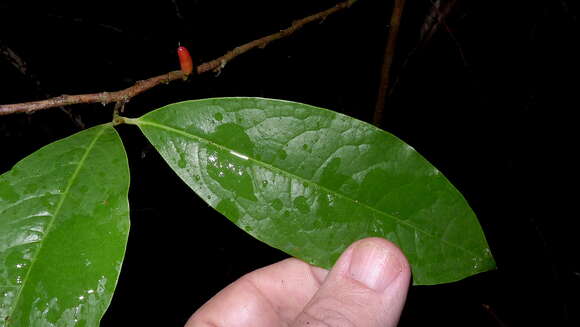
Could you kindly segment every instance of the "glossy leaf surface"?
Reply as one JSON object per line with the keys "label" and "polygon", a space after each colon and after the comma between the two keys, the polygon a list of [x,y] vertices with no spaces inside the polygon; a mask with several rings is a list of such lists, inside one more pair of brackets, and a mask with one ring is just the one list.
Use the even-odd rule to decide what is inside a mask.
{"label": "glossy leaf surface", "polygon": [[0,326],[97,326],[109,304],[116,285],[125,251],[129,227],[128,195],[129,177],[127,158],[119,136],[110,124],[92,128],[45,146],[19,162],[9,171],[0,176]]}
{"label": "glossy leaf surface", "polygon": [[249,98],[223,98],[179,103],[160,108],[128,123],[137,124],[171,167],[191,188],[209,204],[256,238],[310,263],[329,269],[347,246],[356,240],[370,236],[384,237],[400,245],[411,264],[415,284],[434,284],[459,280],[476,273],[492,269],[495,265],[483,233],[474,213],[463,197],[442,174],[411,147],[392,135],[364,122],[327,110],[297,103],[276,100]]}

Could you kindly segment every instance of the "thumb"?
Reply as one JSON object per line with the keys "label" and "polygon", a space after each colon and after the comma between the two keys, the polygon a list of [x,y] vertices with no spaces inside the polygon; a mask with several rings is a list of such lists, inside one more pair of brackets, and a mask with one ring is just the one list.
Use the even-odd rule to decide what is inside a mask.
{"label": "thumb", "polygon": [[346,249],[326,278],[317,292],[292,324],[293,327],[303,326],[314,327],[322,326],[329,327],[387,327],[396,326],[403,307],[407,292],[411,273],[408,262],[399,248],[392,243],[382,238],[368,238],[356,242]]}

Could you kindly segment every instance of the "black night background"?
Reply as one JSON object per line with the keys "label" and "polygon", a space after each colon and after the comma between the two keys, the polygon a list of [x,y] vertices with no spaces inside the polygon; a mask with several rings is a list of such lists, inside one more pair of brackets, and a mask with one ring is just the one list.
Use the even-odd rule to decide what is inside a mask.
{"label": "black night background", "polygon": [[[497,263],[498,269],[446,285],[412,287],[399,326],[566,326],[579,324],[580,252],[573,221],[578,219],[577,210],[569,210],[577,167],[571,160],[579,145],[570,137],[573,112],[578,110],[578,5],[577,1],[519,0],[511,1],[423,0],[406,2],[393,65],[392,82],[381,127],[407,142],[439,169],[462,192],[478,216]],[[54,1],[0,0],[0,50],[10,49],[27,65],[25,74],[7,56],[0,53],[0,104],[38,100],[63,94],[77,94],[120,90],[141,80],[179,68],[176,52],[178,43],[187,46],[197,63],[209,61],[237,46],[287,27],[292,21],[333,6],[339,0],[283,1],[164,0],[150,1]],[[100,326],[182,326],[194,311],[222,288],[246,273],[288,256],[252,238],[205,204],[171,170],[135,126],[123,125],[117,127],[126,148],[131,172],[131,229],[126,257],[115,296]],[[393,1],[359,0],[355,5],[261,49],[255,49],[229,62],[220,73],[205,73],[187,81],[161,85],[134,98],[127,104],[125,115],[133,118],[167,104],[185,100],[227,96],[255,96],[291,100],[330,109],[367,121],[372,121]],[[0,116],[0,173],[9,170],[15,163],[46,144],[111,119],[114,105],[83,104],[67,107],[68,113],[58,108],[33,113]],[[432,32],[425,31],[434,3],[450,10]]]}

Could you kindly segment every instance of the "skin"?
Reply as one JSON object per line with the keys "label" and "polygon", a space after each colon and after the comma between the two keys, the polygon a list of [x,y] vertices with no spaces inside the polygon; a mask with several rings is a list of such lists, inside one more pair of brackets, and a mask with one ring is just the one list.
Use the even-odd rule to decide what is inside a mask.
{"label": "skin", "polygon": [[185,327],[239,327],[243,326],[264,327],[286,326],[333,327],[388,327],[397,325],[405,301],[411,274],[408,262],[400,250],[393,243],[381,238],[368,238],[356,242],[346,249],[331,271],[312,266],[294,258],[285,260],[249,273],[223,289],[193,314]]}

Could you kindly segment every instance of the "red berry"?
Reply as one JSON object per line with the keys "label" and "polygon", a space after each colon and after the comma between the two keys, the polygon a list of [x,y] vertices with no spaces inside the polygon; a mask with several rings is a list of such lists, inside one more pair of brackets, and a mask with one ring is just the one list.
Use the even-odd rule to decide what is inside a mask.
{"label": "red berry", "polygon": [[179,46],[177,50],[180,64],[181,70],[186,76],[191,74],[193,70],[193,62],[189,52],[184,46]]}

